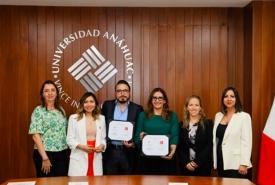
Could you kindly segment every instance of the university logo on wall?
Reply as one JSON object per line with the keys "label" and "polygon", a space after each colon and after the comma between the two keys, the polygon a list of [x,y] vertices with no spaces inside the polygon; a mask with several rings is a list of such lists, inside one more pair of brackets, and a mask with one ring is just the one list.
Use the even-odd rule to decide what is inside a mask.
{"label": "university logo on wall", "polygon": [[[119,71],[112,65],[110,61],[106,60],[97,49],[93,44],[91,48],[87,49],[82,55],[68,70],[69,73],[73,76],[75,80],[80,81],[80,82],[86,90],[91,92],[95,92],[102,88],[104,83],[105,83]],[[93,69],[97,71],[94,72],[90,71]]]}
{"label": "university logo on wall", "polygon": [[[72,62],[74,63],[65,70],[75,82],[80,83],[83,88],[87,91],[94,92],[94,93],[98,91],[112,78],[119,72],[117,68],[105,57],[95,45],[92,45],[85,50],[78,58],[78,59]],[[75,41],[79,39],[83,39],[89,37],[101,37],[108,40],[112,42],[121,49],[125,63],[125,70],[126,78],[125,80],[132,84],[132,76],[134,72],[132,55],[124,39],[118,38],[120,37],[113,33],[105,32],[101,33],[101,31],[97,29],[91,30],[81,30],[74,32],[70,34],[61,41],[56,48],[52,62],[52,74],[55,82],[59,89],[61,98],[63,100],[67,103],[74,107],[78,107],[78,100],[76,100],[72,97],[66,92],[60,79],[60,72],[62,57],[67,47]]]}

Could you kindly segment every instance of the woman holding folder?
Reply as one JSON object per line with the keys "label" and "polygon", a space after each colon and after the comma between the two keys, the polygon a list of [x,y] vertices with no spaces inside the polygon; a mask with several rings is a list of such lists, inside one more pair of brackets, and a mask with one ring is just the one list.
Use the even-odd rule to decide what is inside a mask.
{"label": "woman holding folder", "polygon": [[169,137],[169,151],[166,156],[152,157],[144,155],[141,155],[140,158],[138,170],[140,174],[161,175],[171,175],[176,174],[176,167],[175,156],[176,148],[178,143],[179,131],[179,125],[176,113],[170,110],[169,109],[168,98],[165,91],[160,88],[155,88],[150,94],[149,99],[147,105],[147,111],[140,113],[137,123],[136,131],[135,136],[135,142],[140,148],[142,145],[142,141],[145,135],[165,135]]}

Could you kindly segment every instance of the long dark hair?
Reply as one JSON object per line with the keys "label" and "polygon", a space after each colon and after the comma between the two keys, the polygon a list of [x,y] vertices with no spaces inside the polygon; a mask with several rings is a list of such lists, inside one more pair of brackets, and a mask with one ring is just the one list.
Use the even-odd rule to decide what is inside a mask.
{"label": "long dark hair", "polygon": [[156,92],[160,92],[163,96],[163,101],[164,99],[166,103],[163,106],[162,114],[162,118],[167,121],[170,119],[170,114],[168,98],[166,93],[162,88],[158,87],[156,88],[154,88],[151,92],[149,96],[149,98],[147,104],[147,108],[148,108],[146,112],[146,117],[149,118],[153,116],[154,114],[153,106],[152,104],[153,96]]}
{"label": "long dark hair", "polygon": [[55,83],[51,80],[46,80],[42,85],[40,90],[40,94],[41,106],[46,108],[46,110],[48,110],[47,107],[44,95],[43,94],[45,85],[50,84],[54,86],[56,91],[56,95],[57,94],[55,99],[54,102],[54,108],[58,110],[64,115],[65,115],[65,113],[63,109],[61,108],[60,103],[59,91]]}
{"label": "long dark hair", "polygon": [[185,128],[187,128],[189,126],[190,118],[190,114],[188,110],[187,109],[189,103],[192,98],[193,100],[193,98],[198,100],[200,105],[201,109],[199,113],[200,117],[200,119],[198,124],[202,126],[203,129],[204,127],[204,121],[206,120],[206,116],[202,107],[202,101],[200,97],[196,95],[192,95],[188,97],[187,97],[184,107],[184,112],[183,125],[181,125]]}
{"label": "long dark hair", "polygon": [[232,90],[234,94],[236,101],[235,106],[234,106],[236,110],[236,112],[241,112],[242,110],[242,106],[238,91],[237,90],[235,87],[228,87],[226,88],[225,88],[222,94],[221,101],[221,112],[225,114],[227,113],[227,107],[225,106],[223,101],[227,92],[230,90]]}
{"label": "long dark hair", "polygon": [[89,92],[85,92],[87,93],[84,93],[82,97],[80,99],[80,104],[78,109],[77,110],[77,120],[79,120],[83,118],[83,114],[85,114],[84,105],[85,100],[89,97],[92,97],[94,100],[96,105],[93,111],[92,110],[92,114],[93,118],[97,119],[98,118],[100,114],[100,110],[98,101],[96,97],[93,93]]}

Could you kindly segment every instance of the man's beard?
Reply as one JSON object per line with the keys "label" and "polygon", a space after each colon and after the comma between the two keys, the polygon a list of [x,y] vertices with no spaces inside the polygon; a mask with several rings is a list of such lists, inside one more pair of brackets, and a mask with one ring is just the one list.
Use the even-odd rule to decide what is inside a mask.
{"label": "man's beard", "polygon": [[125,104],[127,102],[129,101],[127,100],[130,100],[125,97],[118,99],[118,102],[121,104]]}

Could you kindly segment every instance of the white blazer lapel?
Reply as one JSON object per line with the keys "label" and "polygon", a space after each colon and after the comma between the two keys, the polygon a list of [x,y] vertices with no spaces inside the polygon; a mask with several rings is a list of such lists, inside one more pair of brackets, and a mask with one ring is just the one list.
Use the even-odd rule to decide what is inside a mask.
{"label": "white blazer lapel", "polygon": [[86,130],[86,121],[85,114],[84,114],[82,119],[80,120],[79,121],[79,126],[80,126],[79,128],[80,136],[79,136],[82,143],[82,144],[86,144],[87,143]]}
{"label": "white blazer lapel", "polygon": [[101,119],[103,118],[99,117],[100,118],[96,119],[96,146],[99,146],[100,144],[104,144],[104,142],[102,140],[103,124],[101,123],[103,123]]}
{"label": "white blazer lapel", "polygon": [[215,134],[216,132],[216,130],[221,121],[221,120],[223,116],[223,114],[221,113],[219,113],[216,118],[215,120],[214,129],[213,128],[214,132]]}
{"label": "white blazer lapel", "polygon": [[96,119],[96,141],[95,145],[96,147],[100,145],[100,132],[101,134],[100,130],[101,126],[99,120],[100,119]]}

